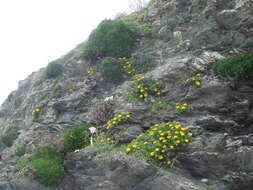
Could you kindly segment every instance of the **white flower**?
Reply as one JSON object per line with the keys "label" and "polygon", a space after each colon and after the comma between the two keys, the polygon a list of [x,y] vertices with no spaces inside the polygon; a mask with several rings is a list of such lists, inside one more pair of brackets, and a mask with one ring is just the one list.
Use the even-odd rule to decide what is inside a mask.
{"label": "white flower", "polygon": [[107,102],[112,102],[114,98],[113,96],[109,96],[111,97],[106,97],[104,101]]}
{"label": "white flower", "polygon": [[75,153],[80,152],[80,150],[78,149],[74,151]]}
{"label": "white flower", "polygon": [[94,127],[90,127],[89,129],[92,134],[94,134],[96,132],[96,128]]}

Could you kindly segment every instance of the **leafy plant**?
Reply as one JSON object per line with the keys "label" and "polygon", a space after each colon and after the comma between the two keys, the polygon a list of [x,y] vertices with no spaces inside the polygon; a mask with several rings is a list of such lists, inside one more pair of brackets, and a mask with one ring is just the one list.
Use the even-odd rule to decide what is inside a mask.
{"label": "leafy plant", "polygon": [[6,132],[2,132],[2,134],[0,136],[0,142],[6,146],[9,147],[11,147],[15,139],[16,140],[18,137],[17,127],[15,125],[11,125],[9,126],[8,126],[6,130],[4,131]]}
{"label": "leafy plant", "polygon": [[167,123],[162,123],[153,125],[152,127],[143,134],[141,134],[134,140],[132,142],[125,150],[128,153],[134,153],[141,154],[147,159],[159,164],[172,165],[177,152],[184,146],[189,143],[193,135],[190,131],[188,127],[184,127],[183,125],[178,122],[169,122]]}
{"label": "leafy plant", "polygon": [[94,126],[90,125],[92,124],[86,124],[88,123],[84,124],[83,125],[74,127],[66,131],[63,135],[63,141],[65,150],[71,152],[75,151],[75,150],[83,148],[89,145],[90,143],[90,135],[89,128]]}
{"label": "leafy plant", "polygon": [[34,154],[31,158],[31,165],[34,169],[34,173],[43,184],[48,185],[52,185],[58,183],[62,178],[64,174],[63,161],[59,153],[54,149],[50,147],[45,147],[41,148],[36,152]]}
{"label": "leafy plant", "polygon": [[122,82],[124,74],[123,66],[123,62],[119,59],[108,57],[107,58],[103,58],[101,61],[100,72],[103,77],[109,81],[116,83]]}
{"label": "leafy plant", "polygon": [[135,80],[132,83],[129,88],[130,99],[136,100],[141,99],[145,99],[151,96],[158,96],[160,95],[161,85],[159,81],[149,78],[148,78],[141,76],[135,76]]}
{"label": "leafy plant", "polygon": [[27,143],[26,142],[22,142],[16,146],[15,153],[16,156],[20,157],[24,155],[26,151],[26,147]]}
{"label": "leafy plant", "polygon": [[46,68],[45,72],[46,76],[49,80],[51,78],[55,78],[57,77],[63,73],[63,66],[60,64],[56,64],[58,63],[51,62],[51,64],[50,62]]}
{"label": "leafy plant", "polygon": [[122,21],[118,20],[103,20],[98,26],[90,35],[85,47],[85,56],[89,58],[97,59],[99,57],[130,57],[132,52],[133,52],[134,45],[138,34],[137,35],[137,30],[135,29],[133,25],[127,24]]}
{"label": "leafy plant", "polygon": [[253,77],[253,55],[252,53],[248,53],[248,54],[233,56],[220,61],[214,63],[212,68],[215,75],[219,76],[225,79],[233,80],[244,79],[248,79]]}
{"label": "leafy plant", "polygon": [[174,108],[174,104],[166,99],[162,98],[160,98],[156,99],[152,104],[151,107],[151,111],[158,114],[162,115],[166,115]]}

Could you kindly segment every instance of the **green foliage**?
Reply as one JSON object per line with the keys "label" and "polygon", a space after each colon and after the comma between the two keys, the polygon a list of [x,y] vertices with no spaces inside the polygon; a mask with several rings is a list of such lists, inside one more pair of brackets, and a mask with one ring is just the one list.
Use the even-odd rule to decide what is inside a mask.
{"label": "green foliage", "polygon": [[58,63],[51,62],[51,64],[50,62],[46,68],[45,72],[46,76],[48,79],[53,78],[55,78],[59,76],[63,73],[63,66],[60,64],[56,64]]}
{"label": "green foliage", "polygon": [[153,125],[150,129],[145,132],[145,134],[141,134],[134,140],[132,142],[125,150],[128,153],[132,152],[142,156],[144,158],[156,162],[154,163],[170,165],[173,164],[173,160],[176,155],[177,151],[178,151],[184,146],[189,143],[192,137],[192,133],[190,132],[189,128],[184,126],[178,122],[170,122],[166,123],[162,123]]}
{"label": "green foliage", "polygon": [[23,169],[29,166],[29,161],[26,159],[21,159],[17,162],[17,166],[19,169]]}
{"label": "green foliage", "polygon": [[174,108],[174,104],[166,99],[162,98],[158,98],[160,99],[156,99],[153,103],[151,107],[151,111],[158,114],[163,115],[168,115],[170,111],[172,111]]}
{"label": "green foliage", "polygon": [[41,182],[42,183],[46,185],[52,185],[58,183],[62,178],[64,174],[63,162],[59,153],[54,149],[50,147],[44,147],[35,152],[31,159],[31,166],[33,167],[35,175],[36,175]]}
{"label": "green foliage", "polygon": [[90,135],[89,128],[94,126],[90,125],[92,124],[82,124],[84,125],[74,127],[70,129],[63,134],[63,141],[65,150],[71,152],[76,150],[79,149],[83,148],[89,145],[90,143]]}
{"label": "green foliage", "polygon": [[116,83],[118,83],[122,81],[123,77],[124,70],[123,69],[123,64],[122,60],[114,58],[108,57],[107,58],[103,58],[101,61],[100,72],[103,77],[107,80]]}
{"label": "green foliage", "polygon": [[217,75],[225,79],[235,80],[240,79],[245,79],[252,78],[253,76],[253,54],[251,53],[249,54],[239,55],[231,57],[225,59],[214,63],[212,68],[215,75]]}
{"label": "green foliage", "polygon": [[11,147],[15,139],[16,140],[18,137],[17,127],[15,125],[11,125],[9,126],[8,126],[6,130],[0,135],[0,140],[1,144],[3,144],[8,147]]}
{"label": "green foliage", "polygon": [[85,47],[85,56],[89,58],[108,57],[130,57],[132,52],[133,52],[134,45],[137,37],[137,31],[133,25],[124,23],[123,21],[117,20],[103,20],[98,26],[90,35]]}
{"label": "green foliage", "polygon": [[135,76],[135,79],[130,86],[128,92],[130,96],[130,101],[132,100],[134,101],[140,99],[145,99],[151,96],[158,96],[160,95],[161,85],[159,81],[149,78],[139,76]]}
{"label": "green foliage", "polygon": [[205,190],[215,190],[213,187],[209,186],[205,188],[207,189]]}
{"label": "green foliage", "polygon": [[173,18],[169,19],[167,19],[165,25],[166,25],[168,30],[172,31],[176,30],[175,29],[178,25],[177,19]]}
{"label": "green foliage", "polygon": [[26,147],[27,143],[26,142],[22,142],[16,146],[15,153],[16,156],[20,157],[24,155],[26,151]]}
{"label": "green foliage", "polygon": [[115,144],[111,143],[107,143],[103,142],[105,143],[99,142],[95,143],[93,146],[97,149],[95,150],[104,151],[110,151],[116,148],[118,146]]}
{"label": "green foliage", "polygon": [[206,0],[192,0],[192,3],[193,5],[198,7],[199,8],[204,8],[205,4],[206,4]]}

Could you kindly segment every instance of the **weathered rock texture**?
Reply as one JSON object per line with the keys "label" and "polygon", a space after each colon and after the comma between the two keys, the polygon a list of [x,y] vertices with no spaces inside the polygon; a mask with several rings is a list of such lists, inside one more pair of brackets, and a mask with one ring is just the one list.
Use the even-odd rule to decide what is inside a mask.
{"label": "weathered rock texture", "polygon": [[[86,74],[86,69],[92,64],[79,55],[82,44],[67,55],[55,61],[65,67],[64,73],[61,79],[53,80],[43,80],[44,69],[31,74],[28,78],[20,82],[18,89],[10,94],[8,98],[1,107],[0,119],[3,124],[12,123],[18,126],[19,137],[12,146],[1,151],[2,158],[9,161],[0,164],[0,190],[38,190],[44,188],[41,184],[30,178],[19,175],[15,166],[17,159],[12,157],[16,145],[23,140],[28,141],[27,155],[31,154],[38,147],[50,144],[60,147],[59,134],[66,129],[86,121],[91,121],[90,113],[94,104],[108,96],[114,95],[116,103],[115,112],[128,111],[132,112],[134,116],[126,127],[125,133],[115,134],[120,141],[128,142],[136,135],[140,133],[151,125],[162,121],[179,120],[191,126],[196,136],[193,142],[179,154],[174,168],[167,171],[160,170],[153,167],[145,161],[130,160],[124,153],[118,152],[116,157],[110,157],[105,153],[94,150],[83,150],[77,153],[68,154],[65,159],[66,178],[56,189],[67,190],[101,190],[158,190],[162,189],[175,190],[202,190],[210,186],[220,190],[252,190],[253,184],[253,81],[242,81],[237,84],[233,84],[220,80],[213,75],[211,69],[212,62],[223,59],[225,55],[249,51],[253,50],[253,0],[206,0],[201,1],[181,0],[160,0],[152,10],[148,11],[146,18],[152,22],[153,32],[152,38],[156,39],[155,45],[147,50],[158,64],[156,68],[144,75],[163,81],[164,87],[161,96],[175,102],[186,102],[192,105],[193,110],[189,113],[179,115],[172,112],[167,115],[153,114],[146,103],[124,103],[118,93],[128,88],[129,80],[117,86],[104,81],[96,71],[93,75]],[[194,76],[198,71],[205,74],[202,85],[198,87],[184,84],[185,79]],[[181,35],[179,40],[170,29],[169,18],[179,21],[173,31]],[[37,119],[33,120],[32,111],[39,105],[42,111]]]}

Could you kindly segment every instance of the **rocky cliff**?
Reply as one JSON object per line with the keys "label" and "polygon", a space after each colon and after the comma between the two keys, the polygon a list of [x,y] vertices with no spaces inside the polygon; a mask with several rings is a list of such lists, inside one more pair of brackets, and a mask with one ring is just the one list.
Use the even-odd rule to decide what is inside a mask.
{"label": "rocky cliff", "polygon": [[[145,101],[127,102],[121,94],[131,85],[131,80],[126,80],[117,85],[106,81],[97,70],[98,63],[86,59],[81,55],[83,44],[54,62],[62,65],[64,69],[62,76],[55,79],[44,79],[45,68],[33,73],[26,79],[20,82],[17,90],[11,93],[1,107],[0,113],[1,129],[2,133],[11,130],[9,125],[15,125],[17,137],[12,145],[8,147],[1,146],[0,183],[0,189],[7,190],[35,190],[46,189],[34,176],[30,177],[17,167],[17,163],[21,158],[13,155],[17,146],[22,142],[27,142],[26,151],[22,158],[26,158],[40,147],[48,145],[61,149],[60,133],[72,127],[85,122],[94,122],[91,116],[95,105],[106,97],[114,95],[114,113],[131,112],[133,117],[120,133],[115,132],[114,136],[119,142],[127,141],[146,130],[153,124],[175,120],[187,124],[194,132],[194,137],[191,143],[178,154],[172,168],[157,168],[145,160],[139,160],[118,149],[107,151],[102,151],[90,146],[79,151],[64,154],[64,169],[66,174],[61,183],[53,188],[60,190],[98,189],[119,190],[158,190],[162,189],[177,190],[251,190],[253,186],[253,80],[227,81],[217,77],[213,73],[211,67],[214,62],[234,54],[252,52],[253,46],[253,0],[159,0],[152,1],[152,5],[142,13],[143,20],[150,24],[151,33],[148,37],[144,35],[137,39],[136,49],[132,56],[135,57],[145,50],[145,55],[150,57],[156,66],[143,76],[159,80],[163,85],[161,92],[161,98],[174,102],[185,102],[193,108],[188,112],[178,113],[173,110],[166,112],[161,112]],[[198,73],[202,74],[201,85],[188,85],[185,81],[194,77]],[[35,109],[39,109],[37,117],[32,114]],[[92,67],[95,71],[86,72]],[[123,17],[118,19],[127,19]]]}

